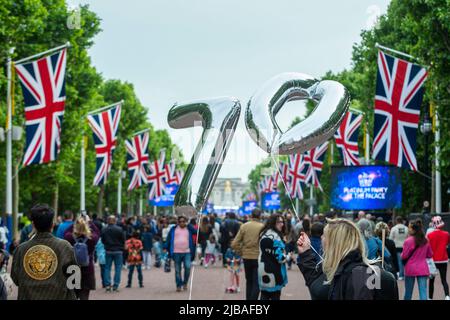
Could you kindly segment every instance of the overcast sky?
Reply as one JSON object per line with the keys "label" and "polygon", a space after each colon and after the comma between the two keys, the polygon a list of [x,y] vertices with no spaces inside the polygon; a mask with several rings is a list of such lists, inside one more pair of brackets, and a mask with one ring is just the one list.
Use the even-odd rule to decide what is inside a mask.
{"label": "overcast sky", "polygon": [[[141,102],[148,108],[149,120],[158,129],[168,129],[174,143],[181,147],[186,160],[190,160],[202,129],[171,129],[167,123],[167,114],[173,103],[220,96],[234,96],[240,100],[243,108],[238,128],[219,177],[240,177],[245,181],[250,170],[267,155],[255,145],[245,130],[243,113],[249,99],[259,86],[272,77],[282,72],[300,72],[319,77],[329,70],[337,72],[350,67],[352,46],[355,42],[359,42],[361,30],[372,26],[377,15],[386,13],[389,0],[346,0],[340,1],[326,0],[212,0],[68,0],[69,5],[87,4],[101,19],[102,32],[95,38],[95,43],[90,52],[94,64],[106,79],[118,79],[132,83]],[[295,116],[301,116],[303,112],[302,103],[288,103],[276,119],[282,128],[287,128]]]}

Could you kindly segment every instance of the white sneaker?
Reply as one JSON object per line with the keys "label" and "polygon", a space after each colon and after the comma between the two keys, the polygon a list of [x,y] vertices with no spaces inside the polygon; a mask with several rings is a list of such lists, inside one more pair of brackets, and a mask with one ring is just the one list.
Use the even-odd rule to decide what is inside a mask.
{"label": "white sneaker", "polygon": [[444,300],[450,300],[450,296],[446,296]]}
{"label": "white sneaker", "polygon": [[404,277],[399,277],[398,279],[399,281],[403,281],[404,279]]}

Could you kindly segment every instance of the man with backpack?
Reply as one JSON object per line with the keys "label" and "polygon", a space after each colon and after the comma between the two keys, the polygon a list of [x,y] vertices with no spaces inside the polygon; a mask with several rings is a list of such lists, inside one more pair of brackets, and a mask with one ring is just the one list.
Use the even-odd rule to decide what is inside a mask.
{"label": "man with backpack", "polygon": [[[116,225],[116,217],[112,215],[109,216],[107,221],[108,225],[102,230],[101,238],[105,248],[106,253],[105,278],[106,291],[109,292],[113,291],[117,292],[120,284],[121,278],[121,271],[123,260],[123,253],[125,246],[125,233],[122,228]],[[112,265],[114,261],[115,272],[114,277],[114,283],[115,284],[111,285],[111,279]]]}

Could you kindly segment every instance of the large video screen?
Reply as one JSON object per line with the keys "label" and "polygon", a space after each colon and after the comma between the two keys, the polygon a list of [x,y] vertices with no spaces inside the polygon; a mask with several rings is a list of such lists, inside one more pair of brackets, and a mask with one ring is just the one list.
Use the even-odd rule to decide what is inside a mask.
{"label": "large video screen", "polygon": [[242,208],[243,214],[250,214],[257,206],[257,201],[255,200],[251,200],[253,201],[244,201],[243,204]]}
{"label": "large video screen", "polygon": [[174,206],[174,198],[178,190],[179,185],[175,184],[170,184],[165,186],[164,193],[161,197],[154,198],[153,200],[149,200],[149,205],[160,207]]}
{"label": "large video screen", "polygon": [[269,193],[265,193],[262,198],[262,209],[265,210],[276,210],[280,209],[280,202],[279,193],[277,192],[273,192]]}
{"label": "large video screen", "polygon": [[402,189],[399,168],[392,166],[343,166],[339,167],[332,167],[331,176],[331,205],[333,208],[347,210],[371,210],[400,208],[402,200]]}

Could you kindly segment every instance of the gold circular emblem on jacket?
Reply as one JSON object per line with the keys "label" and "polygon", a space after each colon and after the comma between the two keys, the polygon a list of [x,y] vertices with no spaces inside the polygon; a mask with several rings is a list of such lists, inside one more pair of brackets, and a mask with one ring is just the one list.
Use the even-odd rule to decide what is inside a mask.
{"label": "gold circular emblem on jacket", "polygon": [[45,280],[51,277],[55,272],[57,268],[58,262],[57,257],[55,253],[50,247],[43,245],[37,245],[30,248],[26,253],[23,261],[25,272],[32,278],[36,280]]}

